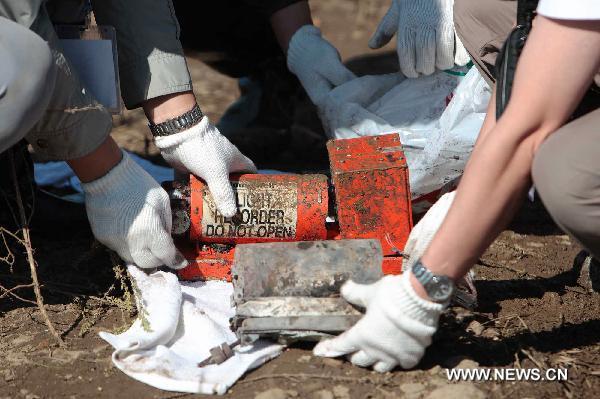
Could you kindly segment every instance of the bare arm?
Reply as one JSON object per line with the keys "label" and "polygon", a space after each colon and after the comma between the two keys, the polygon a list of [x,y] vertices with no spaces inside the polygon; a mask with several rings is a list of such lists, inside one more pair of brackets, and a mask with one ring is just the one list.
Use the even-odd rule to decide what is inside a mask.
{"label": "bare arm", "polygon": [[[520,60],[510,103],[502,117],[477,143],[458,189],[455,200],[445,220],[422,259],[433,272],[459,279],[470,269],[488,246],[506,226],[512,217],[531,182],[530,171],[535,152],[546,137],[565,123],[580,101],[600,66],[600,21],[561,21],[538,17]],[[426,297],[422,288],[413,278],[413,285],[422,296]]]}
{"label": "bare arm", "polygon": [[493,85],[492,92],[486,113],[486,115],[476,142],[475,146],[477,146],[477,143],[481,142],[496,125],[496,85]]}
{"label": "bare arm", "polygon": [[289,42],[296,31],[304,25],[312,25],[313,23],[309,6],[307,1],[301,1],[286,7],[274,13],[270,19],[271,25],[279,44],[284,51],[287,52]]}
{"label": "bare arm", "polygon": [[99,147],[89,154],[83,157],[69,160],[67,162],[81,181],[85,183],[90,182],[103,176],[106,174],[122,160],[122,152],[110,135]]}

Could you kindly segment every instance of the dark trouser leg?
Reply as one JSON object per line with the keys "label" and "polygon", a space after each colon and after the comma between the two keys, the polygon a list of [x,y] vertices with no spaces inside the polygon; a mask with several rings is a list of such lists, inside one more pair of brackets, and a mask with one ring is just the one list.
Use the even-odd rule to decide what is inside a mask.
{"label": "dark trouser leg", "polygon": [[[231,77],[248,77],[259,85],[261,93],[257,112],[251,126],[263,126],[273,128],[288,128],[292,122],[294,109],[292,100],[301,92],[301,87],[296,77],[287,69],[286,58],[277,41],[270,25],[269,16],[257,8],[238,0],[204,1],[174,0],[174,5],[181,29],[180,38],[185,49],[193,51],[192,55],[218,71]],[[233,126],[239,121],[232,121]]]}
{"label": "dark trouser leg", "polygon": [[282,59],[284,55],[277,42],[269,23],[269,16],[262,13],[256,8],[237,0],[205,1],[174,0],[175,11],[180,24],[181,30],[180,38],[184,48],[191,50],[204,62],[220,72],[232,77],[252,76],[260,73],[261,65],[267,60],[278,57]]}

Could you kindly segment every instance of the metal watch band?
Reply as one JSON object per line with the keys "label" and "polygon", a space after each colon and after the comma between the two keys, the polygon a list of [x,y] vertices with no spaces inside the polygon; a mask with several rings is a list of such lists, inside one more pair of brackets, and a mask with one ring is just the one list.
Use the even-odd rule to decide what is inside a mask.
{"label": "metal watch band", "polygon": [[148,125],[151,132],[154,137],[161,136],[166,136],[178,133],[198,124],[204,116],[199,106],[196,104],[191,110],[177,117],[158,124],[155,124],[149,121]]}
{"label": "metal watch band", "polygon": [[438,302],[444,302],[450,300],[455,291],[455,284],[450,278],[446,276],[433,274],[419,259],[412,267],[412,273],[424,288],[430,298]]}

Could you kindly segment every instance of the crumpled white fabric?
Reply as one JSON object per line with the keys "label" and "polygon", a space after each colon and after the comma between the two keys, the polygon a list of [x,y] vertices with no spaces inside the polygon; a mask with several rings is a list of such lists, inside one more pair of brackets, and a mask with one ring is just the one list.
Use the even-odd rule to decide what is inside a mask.
{"label": "crumpled white fabric", "polygon": [[231,304],[232,284],[222,281],[192,282],[179,282],[175,274],[157,271],[149,275],[134,266],[128,266],[128,272],[132,278],[138,309],[138,318],[126,332],[117,335],[106,332],[98,333],[102,338],[114,347],[112,358],[114,365],[130,377],[157,388],[170,391],[209,394],[223,394],[247,371],[261,365],[280,354],[283,346],[264,341],[259,341],[249,346],[234,348],[235,355],[220,365],[211,365],[200,368],[196,365],[210,356],[209,350],[226,342],[230,344],[237,339],[229,327],[229,319],[236,313]]}
{"label": "crumpled white fabric", "polygon": [[[413,79],[405,79],[402,74],[372,75],[360,77],[333,89],[319,108],[326,132],[330,137],[339,139],[395,133],[399,133],[409,169],[410,187],[413,200],[413,210],[422,214],[442,194],[451,190],[462,174],[484,120],[491,92],[489,87],[476,68],[471,68],[464,77],[443,71]],[[428,196],[438,191],[432,198]]]}

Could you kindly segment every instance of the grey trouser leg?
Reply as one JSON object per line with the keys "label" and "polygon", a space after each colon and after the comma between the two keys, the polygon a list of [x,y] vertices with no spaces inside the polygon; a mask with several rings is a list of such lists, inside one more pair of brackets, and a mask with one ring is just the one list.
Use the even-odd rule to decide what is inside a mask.
{"label": "grey trouser leg", "polygon": [[[174,8],[171,0],[92,0],[93,7],[97,22],[101,25],[110,25],[115,27],[117,34],[119,66],[122,98],[128,109],[139,107],[143,101],[160,96],[192,90],[191,78],[179,39],[180,31]],[[207,13],[206,18],[212,18]]]}
{"label": "grey trouser leg", "polygon": [[56,70],[50,49],[46,43],[37,35],[25,27],[0,16],[0,153],[8,149],[24,137],[43,115],[50,101],[54,86]]}
{"label": "grey trouser leg", "polygon": [[[58,38],[44,6],[39,7],[40,0],[0,0],[0,16],[12,20],[36,34],[46,45],[45,52],[51,51],[56,72],[50,100],[43,114],[25,136],[40,160],[67,160],[84,156],[96,149],[109,135],[112,125],[111,116],[84,87],[70,63],[63,54]],[[35,56],[34,51],[29,51],[31,57]],[[35,11],[36,4],[40,9]],[[31,21],[33,14],[35,18]]]}
{"label": "grey trouser leg", "polygon": [[494,75],[494,66],[496,57],[516,22],[516,14],[517,2],[513,0],[455,0],[454,7],[454,18],[456,32],[470,55],[473,62],[487,82],[492,85],[495,80]]}
{"label": "grey trouser leg", "polygon": [[600,259],[600,108],[566,125],[550,136],[540,147],[535,155],[532,171],[532,175],[536,189],[550,214],[558,225],[593,254],[596,259]]}

